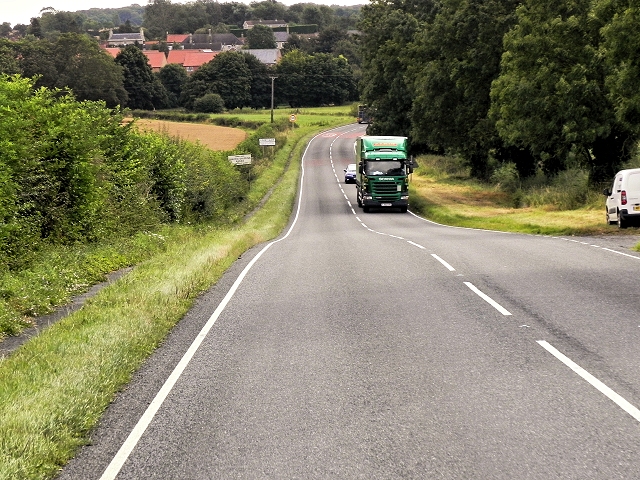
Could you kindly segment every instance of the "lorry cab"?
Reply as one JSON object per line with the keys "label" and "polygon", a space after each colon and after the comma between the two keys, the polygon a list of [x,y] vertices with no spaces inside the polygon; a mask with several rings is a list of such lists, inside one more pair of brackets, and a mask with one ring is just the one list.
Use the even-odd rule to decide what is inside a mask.
{"label": "lorry cab", "polygon": [[620,228],[625,228],[632,223],[637,225],[640,224],[640,168],[628,169],[619,171],[614,177],[612,187],[604,190],[604,195],[607,196],[606,203],[606,219],[608,224],[613,224],[617,223]]}
{"label": "lorry cab", "polygon": [[379,136],[360,136],[356,142],[356,164],[357,168],[356,183],[358,206],[367,212],[372,208],[399,208],[402,212],[406,212],[408,207],[408,189],[409,175],[412,171],[412,162],[408,155],[407,137]]}

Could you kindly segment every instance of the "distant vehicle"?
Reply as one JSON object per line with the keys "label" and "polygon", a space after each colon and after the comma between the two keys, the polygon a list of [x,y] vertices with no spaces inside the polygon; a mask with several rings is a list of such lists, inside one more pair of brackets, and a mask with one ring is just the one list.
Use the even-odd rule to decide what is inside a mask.
{"label": "distant vehicle", "polygon": [[356,179],[356,164],[349,164],[344,170],[345,174],[344,179],[345,183],[355,183]]}
{"label": "distant vehicle", "polygon": [[606,200],[606,219],[608,224],[618,224],[619,228],[625,228],[631,224],[640,224],[640,168],[628,169],[619,171],[614,178],[612,188],[608,188],[603,191],[604,195],[608,197]]}
{"label": "distant vehicle", "polygon": [[359,124],[366,123],[366,124],[370,123],[370,116],[366,105],[358,105],[358,122]]}

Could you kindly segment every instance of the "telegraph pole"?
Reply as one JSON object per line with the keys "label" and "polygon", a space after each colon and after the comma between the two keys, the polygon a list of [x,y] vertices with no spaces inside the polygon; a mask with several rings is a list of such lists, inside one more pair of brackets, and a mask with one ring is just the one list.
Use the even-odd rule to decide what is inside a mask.
{"label": "telegraph pole", "polygon": [[274,123],[274,79],[278,77],[274,76],[270,76],[271,80],[271,123]]}

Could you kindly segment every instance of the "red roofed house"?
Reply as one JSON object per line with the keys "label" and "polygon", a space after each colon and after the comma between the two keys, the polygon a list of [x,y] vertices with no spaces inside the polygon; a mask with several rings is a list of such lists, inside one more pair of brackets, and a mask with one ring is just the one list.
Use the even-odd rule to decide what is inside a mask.
{"label": "red roofed house", "polygon": [[[168,63],[164,52],[156,50],[143,50],[142,52],[147,58],[149,64],[154,72],[157,72]],[[120,53],[121,49],[109,47],[104,49],[114,57],[114,58]]]}
{"label": "red roofed house", "polygon": [[182,43],[189,38],[190,34],[167,34],[167,38],[166,40],[167,44],[171,46],[173,44],[180,44]]}
{"label": "red roofed house", "polygon": [[167,63],[174,63],[182,65],[186,69],[187,73],[192,73],[205,63],[210,61],[220,52],[196,50],[170,50],[167,60]]}
{"label": "red roofed house", "polygon": [[161,68],[168,64],[167,58],[163,52],[156,50],[144,50],[143,53],[146,56],[151,67],[154,72],[159,72]]}

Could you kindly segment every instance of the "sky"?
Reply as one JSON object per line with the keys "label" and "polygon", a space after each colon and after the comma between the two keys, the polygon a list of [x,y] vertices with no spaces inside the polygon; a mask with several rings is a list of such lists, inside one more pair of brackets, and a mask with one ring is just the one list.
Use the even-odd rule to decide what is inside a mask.
{"label": "sky", "polygon": [[[63,11],[74,12],[80,10],[86,10],[92,8],[118,8],[128,6],[133,4],[146,5],[147,0],[31,0],[0,0],[0,23],[8,22],[13,26],[17,24],[29,24],[31,17],[40,17],[40,11],[44,8],[51,7],[59,11]],[[348,6],[368,3],[368,0],[277,0],[281,3],[288,5],[305,2],[318,4]],[[173,0],[172,3],[188,3],[184,0]],[[251,3],[251,0],[234,0],[246,3]],[[222,3],[227,3],[225,0],[219,1]]]}

